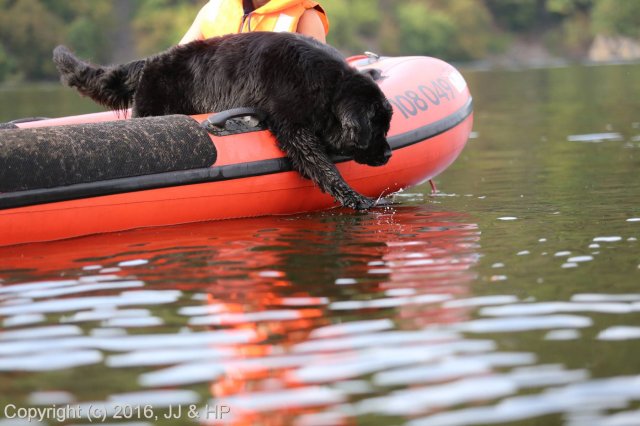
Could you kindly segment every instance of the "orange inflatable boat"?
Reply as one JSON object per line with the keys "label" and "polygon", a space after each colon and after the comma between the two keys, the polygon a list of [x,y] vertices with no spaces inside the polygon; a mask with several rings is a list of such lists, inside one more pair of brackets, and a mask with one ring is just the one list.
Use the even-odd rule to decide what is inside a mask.
{"label": "orange inflatable boat", "polygon": [[[131,119],[108,112],[52,119],[6,123],[0,129],[0,180],[0,246],[45,241],[138,228],[234,218],[289,214],[326,209],[337,206],[333,199],[291,169],[290,164],[278,148],[272,135],[261,125],[259,112],[240,108],[211,115],[154,117]],[[379,85],[393,106],[394,112],[388,139],[394,153],[388,163],[380,168],[361,165],[347,158],[334,158],[340,173],[354,189],[367,196],[380,197],[423,182],[439,174],[455,160],[465,145],[472,128],[472,100],[465,80],[454,67],[438,59],[426,57],[380,57],[370,54],[349,58],[351,65],[362,70],[374,69]]]}

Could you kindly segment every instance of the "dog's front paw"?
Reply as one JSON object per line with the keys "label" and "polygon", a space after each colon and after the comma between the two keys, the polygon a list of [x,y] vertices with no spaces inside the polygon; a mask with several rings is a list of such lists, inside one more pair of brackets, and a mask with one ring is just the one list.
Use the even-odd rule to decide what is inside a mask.
{"label": "dog's front paw", "polygon": [[358,194],[353,194],[342,201],[343,206],[351,208],[358,211],[365,211],[370,209],[375,206],[375,200]]}

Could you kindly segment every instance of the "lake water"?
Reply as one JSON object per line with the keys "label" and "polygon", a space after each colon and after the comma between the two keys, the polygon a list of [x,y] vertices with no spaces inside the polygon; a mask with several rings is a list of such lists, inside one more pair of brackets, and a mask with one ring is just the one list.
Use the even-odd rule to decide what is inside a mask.
{"label": "lake water", "polygon": [[[294,216],[207,223],[130,232],[0,249],[0,419],[0,425],[69,423],[168,424],[288,425],[305,426],[356,425],[489,425],[493,424],[615,426],[640,425],[640,65],[622,65],[509,72],[464,72],[475,99],[475,134],[456,163],[435,180],[441,192],[433,197],[427,184],[397,195],[395,205],[363,214],[340,210]],[[25,116],[57,116],[97,110],[70,91],[44,87],[0,90],[0,121]],[[47,409],[40,422],[24,420],[28,407]]]}

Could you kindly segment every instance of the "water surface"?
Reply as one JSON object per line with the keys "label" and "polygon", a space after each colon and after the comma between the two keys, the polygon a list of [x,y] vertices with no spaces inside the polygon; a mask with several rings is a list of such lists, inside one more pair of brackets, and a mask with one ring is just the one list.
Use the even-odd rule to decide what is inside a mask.
{"label": "water surface", "polygon": [[[102,414],[106,423],[134,424],[327,425],[640,425],[640,178],[640,66],[627,65],[510,72],[464,73],[474,94],[476,123],[473,137],[457,162],[435,181],[442,192],[433,196],[428,185],[409,189],[395,197],[396,205],[364,214],[338,210],[304,215],[207,223],[136,231],[0,249],[0,418],[27,407],[75,409],[64,424],[85,424]],[[68,92],[40,88],[29,92],[0,90],[2,120],[28,115],[63,115],[81,112],[65,106]],[[56,424],[52,412],[41,423],[0,419],[0,424]]]}

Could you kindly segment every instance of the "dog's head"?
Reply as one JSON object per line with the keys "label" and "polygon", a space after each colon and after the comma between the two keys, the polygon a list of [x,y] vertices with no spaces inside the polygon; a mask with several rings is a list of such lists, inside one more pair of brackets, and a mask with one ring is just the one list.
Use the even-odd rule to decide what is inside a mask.
{"label": "dog's head", "polygon": [[392,152],[386,138],[390,125],[392,114],[392,107],[378,86],[371,77],[355,72],[341,84],[334,100],[334,112],[339,123],[335,131],[330,132],[329,141],[333,148],[340,154],[352,156],[357,163],[373,166],[380,166],[386,164],[391,156]]}

